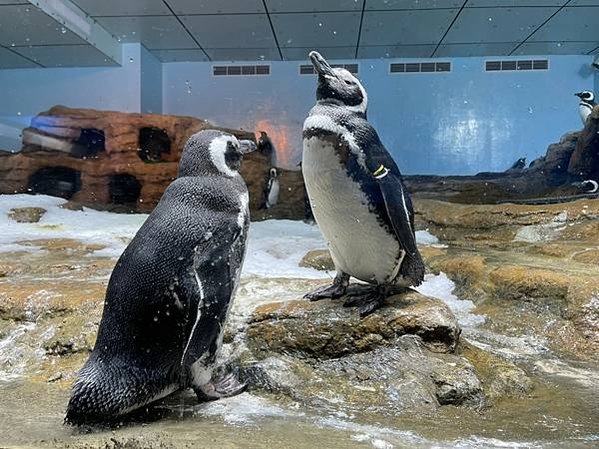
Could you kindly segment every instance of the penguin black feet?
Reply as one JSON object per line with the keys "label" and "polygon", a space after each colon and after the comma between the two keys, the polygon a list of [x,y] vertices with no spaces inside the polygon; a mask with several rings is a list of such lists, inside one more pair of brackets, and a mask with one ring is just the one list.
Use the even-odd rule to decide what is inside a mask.
{"label": "penguin black feet", "polygon": [[321,287],[303,296],[311,301],[317,301],[323,299],[329,298],[334,299],[338,298],[342,296],[346,293],[349,282],[349,275],[339,271],[334,280],[332,285]]}
{"label": "penguin black feet", "polygon": [[370,291],[348,295],[348,297],[344,303],[344,307],[357,307],[361,317],[364,317],[369,315],[381,307],[384,303],[386,296],[385,294],[377,289],[372,289],[371,287]]}
{"label": "penguin black feet", "polygon": [[242,393],[246,390],[247,384],[243,383],[239,380],[234,372],[230,372],[225,374],[220,378],[214,381],[212,380],[206,384],[200,387],[194,387],[194,390],[200,402],[206,402],[234,396]]}

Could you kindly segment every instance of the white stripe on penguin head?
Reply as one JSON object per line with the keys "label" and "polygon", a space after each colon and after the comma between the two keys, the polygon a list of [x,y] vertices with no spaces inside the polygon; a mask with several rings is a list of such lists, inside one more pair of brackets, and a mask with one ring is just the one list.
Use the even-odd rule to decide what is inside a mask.
{"label": "white stripe on penguin head", "polygon": [[230,140],[238,145],[240,144],[235,136],[223,135],[213,139],[210,143],[209,150],[211,160],[217,169],[223,174],[230,177],[234,177],[238,175],[238,173],[227,166],[225,159],[225,153],[227,148],[227,144]]}

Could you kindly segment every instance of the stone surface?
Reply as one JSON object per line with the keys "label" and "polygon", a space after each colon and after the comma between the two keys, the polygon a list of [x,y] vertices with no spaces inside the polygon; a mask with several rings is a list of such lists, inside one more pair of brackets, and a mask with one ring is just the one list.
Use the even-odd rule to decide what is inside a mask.
{"label": "stone surface", "polygon": [[387,299],[385,306],[365,318],[361,318],[356,309],[343,307],[343,300],[310,302],[306,300],[299,300],[268,304],[257,308],[250,321],[247,330],[250,346],[256,351],[265,351],[297,354],[308,357],[331,358],[367,351],[379,346],[390,345],[399,336],[409,334],[418,336],[429,349],[436,352],[453,352],[458,342],[460,329],[455,318],[447,306],[443,302],[421,295],[413,290],[406,294],[396,295]]}
{"label": "stone surface", "polygon": [[20,208],[14,208],[10,210],[8,214],[9,218],[17,222],[22,223],[37,223],[41,218],[47,211],[43,208],[37,207],[24,207]]}
{"label": "stone surface", "polygon": [[[203,129],[221,129],[243,139],[255,140],[254,133],[217,127],[206,121],[191,117],[76,109],[56,106],[32,119],[31,127],[24,130],[22,151],[16,155],[0,151],[0,193],[12,193],[39,192],[67,198],[75,205],[83,205],[122,212],[149,212],[155,207],[165,189],[176,177],[179,159],[184,146],[190,136]],[[245,156],[241,171],[250,192],[250,207],[255,218],[305,218],[303,180],[299,171],[281,170],[281,191],[278,205],[267,213],[259,211],[271,163],[269,157],[257,152]],[[148,128],[153,132],[143,134]]]}
{"label": "stone surface", "polygon": [[308,252],[302,259],[299,263],[299,267],[312,268],[323,271],[335,271],[335,267],[329,251],[325,249],[316,249]]}

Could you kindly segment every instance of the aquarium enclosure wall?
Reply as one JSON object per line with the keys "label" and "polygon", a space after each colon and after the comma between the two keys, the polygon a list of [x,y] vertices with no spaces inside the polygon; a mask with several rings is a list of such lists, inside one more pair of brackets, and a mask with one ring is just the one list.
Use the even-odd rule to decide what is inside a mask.
{"label": "aquarium enclosure wall", "polygon": [[0,446],[9,447],[385,448],[592,448],[599,442],[599,118],[599,0],[0,0]]}

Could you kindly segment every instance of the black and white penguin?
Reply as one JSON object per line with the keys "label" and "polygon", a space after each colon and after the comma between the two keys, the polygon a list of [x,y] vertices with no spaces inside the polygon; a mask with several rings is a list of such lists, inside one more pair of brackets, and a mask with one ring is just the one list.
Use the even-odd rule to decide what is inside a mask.
{"label": "black and white penguin", "polygon": [[263,208],[269,209],[276,205],[278,201],[279,194],[280,188],[280,183],[278,177],[279,176],[276,168],[272,167],[269,172],[269,178],[265,186],[264,191],[264,197]]}
{"label": "black and white penguin", "polygon": [[[416,246],[413,209],[410,197],[403,183],[400,171],[367,119],[367,93],[358,80],[347,70],[331,67],[319,53],[311,52],[309,56],[318,74],[317,103],[311,110],[303,128],[303,154],[302,167],[305,183],[316,221],[328,244],[337,272],[332,285],[321,288],[305,296],[312,300],[340,297],[347,292],[351,296],[345,305],[357,305],[362,316],[369,314],[381,306],[384,300],[393,290],[418,285],[423,281],[425,267]],[[349,277],[351,276],[375,286],[365,291],[348,292]]]}
{"label": "black and white penguin", "polygon": [[273,142],[265,131],[260,131],[260,136],[258,140],[257,147],[258,152],[268,157],[269,163],[274,163],[276,152]]}
{"label": "black and white penguin", "polygon": [[572,185],[582,192],[588,194],[594,194],[599,192],[599,184],[597,181],[590,179],[586,180],[584,180],[580,182],[578,182],[572,183]]}
{"label": "black and white penguin", "polygon": [[579,112],[582,123],[585,125],[588,117],[591,113],[595,105],[596,105],[594,93],[591,91],[586,90],[581,92],[575,93],[575,97],[576,96],[580,98],[579,108]]}
{"label": "black and white penguin", "polygon": [[526,166],[526,158],[520,158],[507,170],[510,171],[519,171],[523,170]]}
{"label": "black and white penguin", "polygon": [[247,187],[238,172],[244,150],[234,136],[220,131],[206,130],[193,135],[186,144],[181,159],[177,179],[167,188],[160,201],[119,259],[109,281],[102,318],[93,352],[80,372],[72,390],[65,421],[76,424],[111,421],[180,389],[193,388],[200,400],[216,399],[240,393],[245,388],[232,373],[213,377],[216,357],[222,342],[224,324],[239,281],[249,223],[248,194]]}

